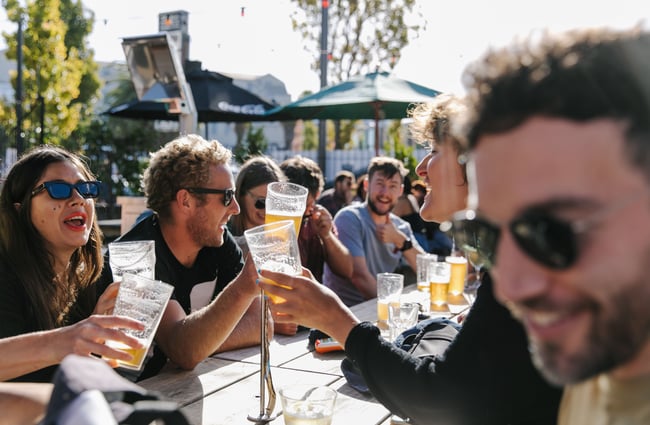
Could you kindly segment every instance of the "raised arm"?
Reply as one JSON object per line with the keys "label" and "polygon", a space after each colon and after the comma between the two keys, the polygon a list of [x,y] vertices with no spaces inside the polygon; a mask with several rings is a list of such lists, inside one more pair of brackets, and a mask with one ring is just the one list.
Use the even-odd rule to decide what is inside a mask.
{"label": "raised arm", "polygon": [[313,208],[312,217],[312,222],[323,244],[325,252],[325,260],[333,272],[342,277],[349,278],[352,276],[353,268],[353,261],[348,249],[343,244],[339,239],[333,225],[332,216],[326,208],[316,203]]}
{"label": "raised arm", "polygon": [[[111,359],[131,360],[131,355],[121,351],[113,349],[103,343],[107,340],[119,341],[133,347],[142,347],[138,340],[123,333],[117,328],[129,328],[141,330],[143,325],[139,322],[125,317],[106,315],[95,315],[72,325],[51,330],[21,334],[0,339],[0,381],[8,380],[60,363],[66,355],[73,353],[84,356],[88,356],[92,353],[104,356]],[[112,360],[108,362],[114,367],[118,365],[116,361]]]}
{"label": "raised arm", "polygon": [[176,300],[170,301],[161,321],[156,336],[156,341],[171,361],[186,369],[193,369],[196,365],[214,352],[258,344],[260,340],[260,323],[259,308],[250,305],[259,295],[259,289],[256,284],[257,272],[251,257],[247,256],[245,266],[237,277],[225,287],[213,301],[203,308],[187,315]]}

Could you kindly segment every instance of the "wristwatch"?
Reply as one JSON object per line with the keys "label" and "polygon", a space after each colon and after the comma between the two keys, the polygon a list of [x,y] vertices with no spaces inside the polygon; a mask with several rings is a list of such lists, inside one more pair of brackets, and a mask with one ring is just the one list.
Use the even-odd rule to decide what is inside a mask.
{"label": "wristwatch", "polygon": [[413,247],[413,244],[409,237],[404,242],[403,246],[400,249],[399,247],[399,251],[403,252]]}

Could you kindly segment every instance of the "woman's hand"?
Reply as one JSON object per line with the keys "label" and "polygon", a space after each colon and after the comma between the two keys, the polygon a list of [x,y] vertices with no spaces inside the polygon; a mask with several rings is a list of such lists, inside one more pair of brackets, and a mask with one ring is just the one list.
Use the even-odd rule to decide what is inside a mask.
{"label": "woman's hand", "polygon": [[120,282],[112,282],[106,289],[99,298],[92,314],[101,314],[108,315],[112,314],[115,304],[120,284]]}
{"label": "woman's hand", "polygon": [[[293,276],[278,272],[262,270],[260,274],[259,285],[265,292],[285,299],[286,301],[276,304],[272,303],[270,306],[276,326],[281,323],[298,323],[311,328],[319,329],[344,344],[350,331],[359,321],[354,315],[342,302],[335,293],[314,279],[311,273],[303,267],[303,276]],[[269,281],[277,282],[288,288],[275,285]]]}
{"label": "woman's hand", "polygon": [[140,331],[144,329],[144,325],[138,321],[124,316],[100,315],[91,316],[75,324],[57,329],[54,333],[52,344],[53,351],[57,356],[55,363],[59,363],[67,354],[75,354],[83,356],[99,355],[108,359],[108,363],[113,367],[117,366],[117,360],[131,361],[133,356],[123,351],[112,348],[104,343],[108,340],[119,342],[133,348],[143,348],[141,341],[125,333],[122,329],[130,329]]}

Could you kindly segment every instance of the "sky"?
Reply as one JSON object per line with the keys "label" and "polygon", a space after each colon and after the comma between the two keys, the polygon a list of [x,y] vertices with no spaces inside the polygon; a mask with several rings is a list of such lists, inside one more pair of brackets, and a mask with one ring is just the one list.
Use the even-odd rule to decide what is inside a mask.
{"label": "sky", "polygon": [[[95,13],[96,25],[88,41],[98,61],[125,61],[120,38],[158,33],[158,13],[180,10],[189,11],[190,59],[202,61],[204,69],[220,72],[253,75],[271,74],[284,82],[294,101],[306,90],[317,91],[321,82],[318,73],[311,69],[312,55],[305,50],[300,36],[291,29],[290,13],[295,5],[289,0],[82,0],[83,5]],[[587,26],[608,26],[616,28],[627,28],[640,23],[646,28],[650,27],[650,10],[647,0],[549,0],[533,1],[511,0],[418,0],[417,8],[427,21],[426,29],[403,50],[401,59],[393,71],[396,76],[441,91],[462,94],[461,73],[467,64],[481,55],[488,47],[505,45],[515,38],[527,36],[533,31],[545,29],[555,31]],[[15,25],[7,20],[3,9],[0,13],[0,30],[14,32]],[[0,40],[0,48],[4,48],[4,40]]]}

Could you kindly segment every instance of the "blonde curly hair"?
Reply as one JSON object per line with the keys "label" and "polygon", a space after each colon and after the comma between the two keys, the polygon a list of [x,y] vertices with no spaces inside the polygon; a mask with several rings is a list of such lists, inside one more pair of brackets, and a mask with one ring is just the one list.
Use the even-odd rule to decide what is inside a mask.
{"label": "blonde curly hair", "polygon": [[142,186],[147,199],[147,206],[158,214],[161,218],[169,217],[171,203],[180,189],[186,187],[202,187],[209,179],[209,170],[211,166],[229,164],[232,157],[231,151],[215,140],[208,141],[198,135],[191,134],[182,136],[169,142],[156,152],[150,154],[150,162],[142,177]]}

